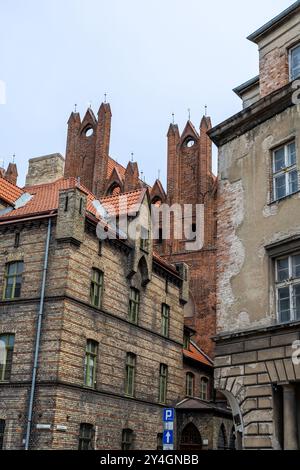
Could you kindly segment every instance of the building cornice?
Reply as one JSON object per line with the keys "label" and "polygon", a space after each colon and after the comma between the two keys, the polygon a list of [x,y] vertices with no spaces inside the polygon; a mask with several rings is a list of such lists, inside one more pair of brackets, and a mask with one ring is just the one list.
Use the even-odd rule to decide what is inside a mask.
{"label": "building cornice", "polygon": [[208,134],[212,141],[219,147],[229,142],[251,130],[266,121],[272,118],[278,114],[295,105],[292,99],[295,89],[292,82],[289,84],[264,97],[250,106],[211,129]]}
{"label": "building cornice", "polygon": [[255,337],[259,335],[267,335],[273,333],[279,333],[286,334],[287,332],[300,331],[300,321],[295,321],[297,322],[292,322],[256,328],[245,330],[241,330],[233,332],[227,332],[221,333],[211,338],[217,343],[224,341],[230,341],[236,339],[240,339],[244,338]]}

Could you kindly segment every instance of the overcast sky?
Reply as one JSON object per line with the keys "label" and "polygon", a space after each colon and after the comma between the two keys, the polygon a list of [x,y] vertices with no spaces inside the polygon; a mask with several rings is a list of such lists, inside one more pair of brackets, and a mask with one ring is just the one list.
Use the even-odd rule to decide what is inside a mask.
{"label": "overcast sky", "polygon": [[106,91],[113,112],[111,149],[110,154],[125,166],[132,151],[149,184],[154,181],[160,168],[163,183],[166,175],[166,133],[174,111],[176,121],[182,130],[188,118],[187,108],[191,108],[191,118],[197,129],[206,104],[215,125],[241,109],[241,102],[231,89],[258,74],[258,57],[256,45],[246,40],[246,36],[294,2],[290,0],[216,0],[212,1],[194,0],[0,0],[0,79],[6,82],[7,104],[0,106],[0,157],[7,164],[15,152],[20,175],[18,184],[23,185],[29,158],[57,152],[65,154],[67,120],[76,103],[82,116],[90,102],[96,114]]}

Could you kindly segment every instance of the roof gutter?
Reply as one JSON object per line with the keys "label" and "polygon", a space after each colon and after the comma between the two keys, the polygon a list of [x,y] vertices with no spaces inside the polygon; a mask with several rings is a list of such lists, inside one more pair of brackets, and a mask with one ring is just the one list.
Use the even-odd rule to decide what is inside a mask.
{"label": "roof gutter", "polygon": [[34,400],[36,385],[36,379],[38,367],[39,354],[40,350],[41,334],[42,323],[44,311],[45,288],[46,282],[47,273],[48,265],[49,249],[51,234],[51,217],[48,221],[48,226],[46,242],[45,246],[44,263],[42,279],[41,292],[40,300],[39,311],[37,319],[36,336],[35,346],[34,361],[29,401],[28,410],[26,433],[25,440],[25,450],[29,450],[33,411]]}

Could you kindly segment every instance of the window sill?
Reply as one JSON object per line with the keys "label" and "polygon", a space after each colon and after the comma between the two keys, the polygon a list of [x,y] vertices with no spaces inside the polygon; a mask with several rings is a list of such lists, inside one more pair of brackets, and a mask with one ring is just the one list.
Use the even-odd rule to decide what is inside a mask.
{"label": "window sill", "polygon": [[282,322],[278,320],[277,321],[276,325],[279,326],[285,326],[294,325],[300,322],[300,319],[297,319],[293,320],[289,320],[285,322]]}
{"label": "window sill", "polygon": [[287,199],[289,199],[298,194],[300,194],[300,189],[298,189],[298,190],[294,192],[279,199],[274,200],[268,203],[268,206],[279,205],[279,203]]}
{"label": "window sill", "polygon": [[85,384],[84,383],[83,388],[89,390],[95,390],[93,391],[97,390],[96,384],[95,386],[89,386]]}

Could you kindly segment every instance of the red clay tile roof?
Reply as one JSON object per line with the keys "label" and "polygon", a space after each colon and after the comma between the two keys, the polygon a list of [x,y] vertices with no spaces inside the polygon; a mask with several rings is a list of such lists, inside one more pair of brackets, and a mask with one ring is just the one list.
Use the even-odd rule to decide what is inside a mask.
{"label": "red clay tile roof", "polygon": [[0,199],[4,201],[10,205],[13,205],[16,200],[23,194],[23,190],[20,188],[14,185],[5,179],[1,177],[0,178]]}
{"label": "red clay tile roof", "polygon": [[208,366],[213,367],[213,363],[205,354],[201,352],[191,343],[190,346],[189,350],[184,349],[183,351],[183,355],[188,358],[190,358],[200,363]]}
{"label": "red clay tile roof", "polygon": [[[73,188],[77,186],[87,195],[87,211],[96,217],[97,215],[93,202],[96,198],[88,189],[81,184],[78,185],[77,178],[62,178],[52,183],[38,185],[27,187],[22,190],[1,178],[0,193],[0,197],[2,196],[4,200],[13,202],[26,192],[32,195],[32,199],[23,206],[8,213],[3,215],[0,219],[35,216],[57,210],[58,206],[59,191]],[[117,214],[130,212],[135,206],[140,204],[146,191],[145,188],[125,194],[119,201],[119,196],[111,196],[101,199],[103,206],[109,211],[112,206]]]}
{"label": "red clay tile roof", "polygon": [[146,192],[146,189],[140,189],[138,190],[126,193],[109,196],[101,199],[101,203],[108,213],[112,211],[116,214],[130,214],[131,210],[134,216],[136,211],[141,203]]}
{"label": "red clay tile roof", "polygon": [[[32,217],[47,214],[58,209],[59,191],[79,187],[87,196],[87,212],[98,218],[96,209],[92,203],[97,199],[88,189],[81,184],[78,187],[78,182],[76,178],[73,177],[69,178],[63,178],[51,183],[25,187],[23,190],[13,185],[4,179],[0,177],[0,198],[12,205],[22,194],[27,193],[33,196],[24,206],[9,212],[0,216],[0,221],[17,218]],[[135,209],[140,205],[147,190],[145,188],[123,194],[120,200],[118,195],[101,198],[101,205],[109,212],[112,207],[116,214],[130,213],[131,210],[135,216]],[[156,261],[166,268],[176,273],[176,268],[154,252],[153,256]]]}
{"label": "red clay tile roof", "polygon": [[108,159],[107,175],[107,179],[109,179],[112,173],[114,168],[116,167],[119,172],[122,179],[125,177],[125,173],[126,169],[120,164],[116,161],[110,157]]}

